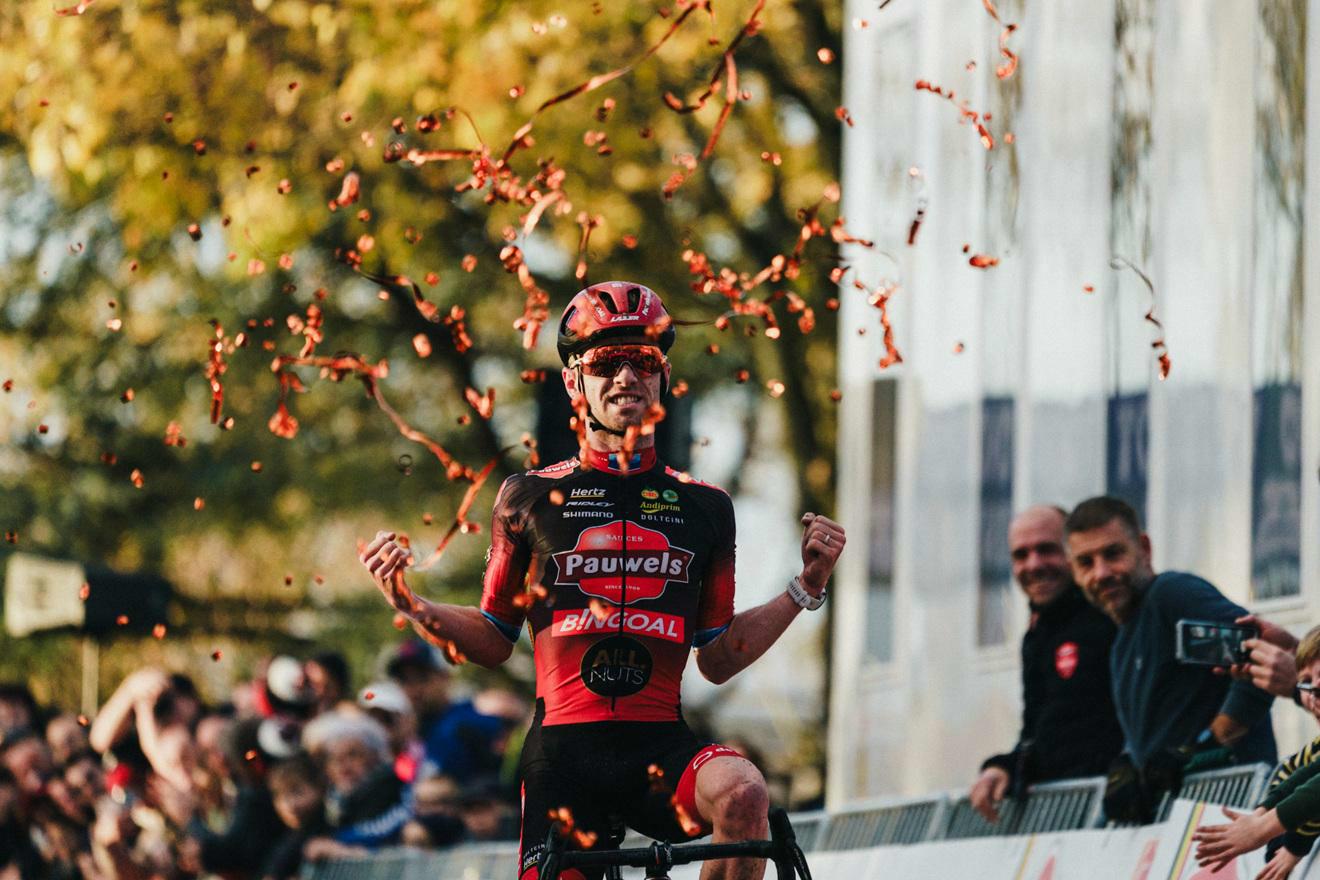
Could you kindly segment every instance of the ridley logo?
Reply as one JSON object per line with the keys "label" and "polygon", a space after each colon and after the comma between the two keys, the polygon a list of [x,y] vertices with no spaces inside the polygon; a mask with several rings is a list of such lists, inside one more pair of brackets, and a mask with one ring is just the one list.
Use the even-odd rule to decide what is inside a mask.
{"label": "ridley logo", "polygon": [[620,603],[621,584],[626,580],[627,586],[626,602],[659,598],[670,581],[689,583],[688,570],[694,555],[691,551],[671,545],[663,533],[645,528],[631,521],[627,523],[627,545],[624,549],[624,523],[615,521],[610,523],[585,529],[579,535],[574,549],[553,554],[557,569],[555,585],[576,586],[585,594],[614,603]]}
{"label": "ridley logo", "polygon": [[1057,647],[1055,653],[1055,668],[1061,679],[1068,680],[1075,674],[1079,658],[1079,652],[1077,644],[1073,642],[1065,642]]}
{"label": "ridley logo", "polygon": [[[681,616],[629,609],[623,622],[623,630],[630,634],[656,638],[685,645],[684,622]],[[619,633],[620,629],[620,612],[616,610],[604,617],[598,617],[590,608],[570,611],[556,611],[553,616],[552,634],[556,637],[603,632]]]}

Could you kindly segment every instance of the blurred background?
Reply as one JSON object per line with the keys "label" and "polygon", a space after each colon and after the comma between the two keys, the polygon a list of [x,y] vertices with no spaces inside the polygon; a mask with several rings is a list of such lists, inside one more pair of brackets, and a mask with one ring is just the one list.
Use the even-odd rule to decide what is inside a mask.
{"label": "blurred background", "polygon": [[[740,517],[739,607],[768,599],[795,570],[800,512],[834,507],[836,245],[827,234],[806,242],[792,275],[753,285],[751,276],[794,249],[805,221],[837,219],[843,8],[812,3],[693,5],[254,0],[176,3],[110,0],[55,10],[47,0],[21,0],[0,9],[0,382],[0,567],[7,569],[0,679],[27,683],[40,704],[89,715],[133,669],[148,665],[189,673],[207,702],[223,702],[275,652],[303,658],[329,646],[345,654],[355,683],[380,675],[383,653],[403,638],[357,563],[358,544],[383,527],[401,530],[425,559],[453,526],[472,474],[492,463],[463,529],[414,585],[430,599],[473,603],[478,596],[490,503],[504,475],[575,452],[553,346],[554,323],[571,294],[591,280],[637,279],[660,291],[683,326],[673,376],[688,393],[670,404],[661,442],[668,463],[730,489]],[[803,620],[769,658],[720,693],[695,685],[684,699],[693,720],[765,750],[781,797],[806,805],[823,797],[827,614]],[[458,480],[428,446],[406,438],[353,374],[272,362],[305,351],[314,358],[354,353],[381,370],[377,387],[402,421],[433,439],[458,465]],[[508,163],[512,189],[466,187],[474,159],[400,161],[406,149],[473,151],[498,160],[525,121],[535,126]],[[463,688],[531,689],[527,644],[495,674],[465,666],[456,671]],[[529,348],[518,328],[528,296],[505,247],[516,246],[550,323]],[[726,104],[722,55],[749,24],[737,51],[732,113],[711,141]],[[541,104],[598,75],[635,64],[621,77],[534,114]],[[517,187],[560,194],[527,232],[531,204]],[[213,420],[209,365],[223,362],[221,413]],[[464,393],[495,399],[486,419]]]}

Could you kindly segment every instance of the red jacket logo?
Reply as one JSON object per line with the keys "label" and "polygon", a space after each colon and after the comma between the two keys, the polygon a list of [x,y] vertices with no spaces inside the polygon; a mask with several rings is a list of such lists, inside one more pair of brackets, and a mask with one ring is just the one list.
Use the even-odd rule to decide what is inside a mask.
{"label": "red jacket logo", "polygon": [[1057,647],[1055,653],[1055,667],[1058,674],[1064,680],[1070,679],[1075,673],[1079,659],[1079,652],[1077,644],[1073,642],[1065,642]]}
{"label": "red jacket logo", "polygon": [[621,585],[626,579],[627,591],[626,602],[659,598],[670,581],[689,583],[688,570],[694,554],[686,549],[672,546],[663,533],[628,522],[625,543],[623,522],[615,522],[586,529],[580,533],[574,549],[553,554],[558,571],[555,581],[556,585],[577,586],[584,594],[615,603],[621,602]]}

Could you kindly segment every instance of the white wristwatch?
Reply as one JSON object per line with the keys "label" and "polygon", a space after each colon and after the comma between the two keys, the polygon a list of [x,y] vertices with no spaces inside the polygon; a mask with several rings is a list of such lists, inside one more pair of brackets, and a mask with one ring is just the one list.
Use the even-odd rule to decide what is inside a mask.
{"label": "white wristwatch", "polygon": [[819,596],[812,596],[802,585],[799,576],[794,576],[789,582],[787,588],[788,595],[798,606],[806,610],[813,611],[819,609],[824,603],[827,597],[827,591],[823,590]]}

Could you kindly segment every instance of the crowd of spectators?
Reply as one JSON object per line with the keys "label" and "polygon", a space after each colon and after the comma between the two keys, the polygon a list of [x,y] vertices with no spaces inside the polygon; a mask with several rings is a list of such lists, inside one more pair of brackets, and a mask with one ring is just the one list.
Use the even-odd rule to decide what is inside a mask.
{"label": "crowd of spectators", "polygon": [[385,845],[437,848],[471,840],[517,839],[516,765],[531,705],[506,690],[479,691],[471,700],[456,700],[447,663],[431,645],[411,639],[394,648],[385,665],[386,676],[353,692],[345,658],[329,651],[301,660],[284,654],[267,659],[254,679],[238,686],[224,705],[207,706],[189,676],[149,667],[130,673],[91,720],[37,704],[25,683],[0,684],[0,880],[40,877],[111,880],[209,875],[280,879],[296,875],[304,860],[363,855]]}

